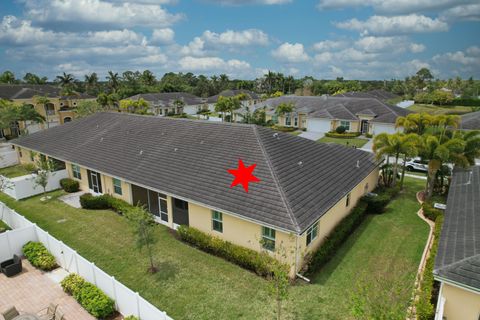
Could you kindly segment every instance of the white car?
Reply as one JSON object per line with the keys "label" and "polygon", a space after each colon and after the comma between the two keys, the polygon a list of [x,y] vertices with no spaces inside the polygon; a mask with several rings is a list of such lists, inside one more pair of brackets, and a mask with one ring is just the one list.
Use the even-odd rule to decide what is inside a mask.
{"label": "white car", "polygon": [[423,161],[420,159],[413,159],[406,162],[406,166],[407,170],[412,171],[418,171],[427,172],[428,170],[428,163],[427,161]]}

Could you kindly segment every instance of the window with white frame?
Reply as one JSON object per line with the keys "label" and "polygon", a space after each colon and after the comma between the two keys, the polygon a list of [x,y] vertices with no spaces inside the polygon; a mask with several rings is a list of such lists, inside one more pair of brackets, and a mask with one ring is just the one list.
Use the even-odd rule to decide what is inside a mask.
{"label": "window with white frame", "polygon": [[340,121],[340,126],[342,126],[347,130],[345,131],[350,131],[350,121]]}
{"label": "window with white frame", "polygon": [[262,247],[268,250],[273,251],[275,250],[275,239],[276,233],[274,229],[262,226]]}
{"label": "window with white frame", "polygon": [[122,195],[122,189],[121,180],[120,180],[116,178],[112,178],[114,191],[115,194]]}
{"label": "window with white frame", "polygon": [[295,115],[294,120],[294,127],[298,127],[298,117],[299,116]]}
{"label": "window with white frame", "polygon": [[291,114],[286,114],[285,117],[285,125],[287,126],[291,126]]}
{"label": "window with white frame", "polygon": [[223,232],[223,214],[220,212],[216,211],[212,211],[212,229],[218,232]]}
{"label": "window with white frame", "polygon": [[159,205],[160,217],[162,221],[167,222],[168,222],[168,213],[167,196],[159,193],[158,196],[159,201]]}
{"label": "window with white frame", "polygon": [[318,234],[318,222],[313,225],[307,230],[306,243],[307,246],[314,240],[317,238]]}
{"label": "window with white frame", "polygon": [[71,165],[72,169],[73,177],[81,180],[81,171],[79,166],[74,164]]}

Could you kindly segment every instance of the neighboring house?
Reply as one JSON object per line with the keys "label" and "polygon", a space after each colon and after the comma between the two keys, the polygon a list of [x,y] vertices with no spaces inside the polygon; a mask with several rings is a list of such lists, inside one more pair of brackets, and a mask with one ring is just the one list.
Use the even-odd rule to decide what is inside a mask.
{"label": "neighboring house", "polygon": [[[148,103],[150,112],[156,115],[160,115],[164,116],[172,113],[177,114],[185,113],[191,115],[196,115],[198,111],[208,108],[206,99],[200,98],[192,94],[184,92],[169,92],[167,93],[155,93],[137,94],[126,99],[137,101],[141,98]],[[176,101],[180,101],[184,104],[177,104]]]}
{"label": "neighboring house", "polygon": [[[369,98],[361,98],[321,96],[283,96],[281,97],[269,99],[254,106],[254,109],[265,107],[267,112],[267,120],[272,120],[283,126],[295,127],[309,131],[326,133],[334,130],[340,126],[344,126],[348,132],[358,132],[365,134],[394,133],[401,129],[395,128],[396,119],[400,116],[406,116],[410,111],[394,106],[389,105],[377,99]],[[294,107],[294,112],[284,115],[277,116],[275,111],[277,106],[282,103],[292,103]]]}
{"label": "neighboring house", "polygon": [[[242,116],[247,112],[252,112],[255,104],[261,102],[261,97],[256,93],[252,91],[248,90],[240,89],[235,90],[225,90],[216,95],[207,98],[208,107],[210,111],[215,112],[215,105],[220,97],[230,97],[237,96],[243,94],[247,98],[243,100],[241,102],[242,105],[240,110],[237,110],[237,115]],[[235,119],[236,121],[241,120],[239,119]]]}
{"label": "neighboring house", "polygon": [[[28,123],[28,129],[29,133],[36,132],[49,127],[57,126],[70,121],[74,118],[75,114],[74,110],[78,103],[83,100],[95,100],[96,98],[83,93],[79,93],[68,97],[61,95],[61,88],[51,85],[36,85],[20,84],[18,85],[0,85],[0,99],[4,99],[12,101],[18,104],[25,104],[29,105],[46,118],[46,122],[42,124],[38,124]],[[26,128],[24,123],[15,124],[8,130],[10,135],[17,136],[20,130]],[[46,97],[51,101],[45,105],[36,103],[35,98],[37,96]]]}
{"label": "neighboring house", "polygon": [[459,129],[464,130],[480,130],[480,110],[476,112],[468,113],[461,116],[461,121]]}
{"label": "neighboring house", "polygon": [[[236,244],[259,251],[277,248],[286,251],[285,261],[291,265],[291,277],[302,267],[305,255],[318,247],[335,226],[347,215],[361,197],[375,188],[378,180],[378,164],[373,154],[338,145],[318,143],[255,125],[224,123],[134,115],[123,113],[98,113],[92,116],[11,141],[16,148],[21,164],[30,162],[30,150],[65,162],[71,178],[78,180],[82,190],[98,194],[107,193],[133,204],[143,204],[155,216],[156,221],[172,228],[182,225],[187,225]],[[237,168],[239,159],[243,160],[246,166],[256,164],[253,174],[261,180],[250,185],[248,194],[240,185],[230,188],[234,177],[226,171]],[[263,250],[261,240],[265,240]]]}
{"label": "neighboring house", "polygon": [[370,98],[377,99],[383,101],[400,98],[400,96],[382,89],[374,89],[376,90],[354,92],[356,91],[351,92],[347,92],[342,94],[338,94],[334,96],[336,97],[341,97],[362,98]]}
{"label": "neighboring house", "polygon": [[480,187],[480,167],[476,166],[469,169],[455,169],[448,194],[447,204],[434,267],[434,278],[441,283],[435,319],[462,320],[477,320],[480,316]]}

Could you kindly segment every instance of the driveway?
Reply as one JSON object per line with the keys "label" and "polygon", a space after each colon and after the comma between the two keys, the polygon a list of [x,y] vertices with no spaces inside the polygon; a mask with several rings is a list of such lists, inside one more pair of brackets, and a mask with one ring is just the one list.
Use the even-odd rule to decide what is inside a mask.
{"label": "driveway", "polygon": [[299,135],[297,136],[304,138],[311,140],[312,140],[316,141],[324,137],[324,133],[318,132],[317,132],[305,131],[307,132],[303,132]]}
{"label": "driveway", "polygon": [[12,145],[10,143],[6,143],[2,142],[4,143],[0,143],[0,168],[2,168],[14,165],[18,163],[18,162],[15,150],[12,149]]}
{"label": "driveway", "polygon": [[361,150],[371,152],[373,152],[373,139],[369,139],[369,140],[361,149]]}

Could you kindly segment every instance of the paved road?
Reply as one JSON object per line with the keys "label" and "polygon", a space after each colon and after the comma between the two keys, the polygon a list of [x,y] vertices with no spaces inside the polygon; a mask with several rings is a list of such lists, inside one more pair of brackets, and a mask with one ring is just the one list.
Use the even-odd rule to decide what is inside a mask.
{"label": "paved road", "polygon": [[7,143],[0,143],[0,168],[2,168],[10,166],[17,164],[18,160],[17,159],[16,153],[12,148],[11,144]]}
{"label": "paved road", "polygon": [[297,136],[311,140],[317,141],[318,140],[324,137],[324,133],[316,132],[311,132],[305,131],[307,132],[303,132],[299,135]]}

